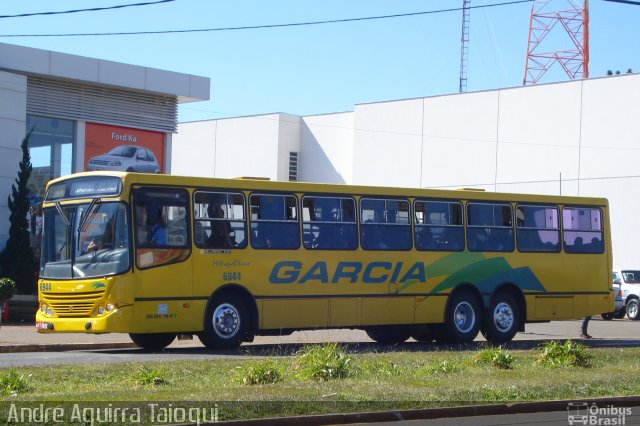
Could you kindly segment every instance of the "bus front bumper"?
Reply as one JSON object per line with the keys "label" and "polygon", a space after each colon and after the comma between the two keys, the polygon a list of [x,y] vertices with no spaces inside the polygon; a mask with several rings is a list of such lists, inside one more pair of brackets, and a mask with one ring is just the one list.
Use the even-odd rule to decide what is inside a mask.
{"label": "bus front bumper", "polygon": [[130,316],[130,309],[120,308],[106,315],[98,317],[82,317],[78,318],[70,317],[51,317],[43,315],[40,311],[37,312],[35,322],[36,329],[38,333],[81,333],[96,334],[116,332],[120,332],[124,333],[129,331],[131,327]]}

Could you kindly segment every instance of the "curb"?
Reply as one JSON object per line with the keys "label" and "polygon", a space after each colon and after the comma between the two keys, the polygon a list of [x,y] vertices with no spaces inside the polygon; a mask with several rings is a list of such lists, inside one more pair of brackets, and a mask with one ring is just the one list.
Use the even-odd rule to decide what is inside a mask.
{"label": "curb", "polygon": [[10,345],[0,346],[0,353],[14,353],[37,352],[49,352],[70,351],[93,350],[124,349],[129,349],[140,348],[133,343],[98,343],[88,344],[84,343],[80,344],[71,344],[37,344],[15,345]]}
{"label": "curb", "polygon": [[[288,417],[279,418],[275,417],[258,419],[222,421],[215,424],[227,424],[233,426],[297,426],[302,425],[319,426],[343,424],[404,421],[417,420],[430,420],[442,418],[472,417],[477,416],[520,414],[560,411],[566,411],[569,403],[584,402],[591,404],[595,403],[600,407],[607,405],[612,405],[616,407],[628,407],[640,405],[640,396],[631,396],[627,397],[611,397],[587,399],[560,400],[529,402],[519,402],[499,404],[462,406],[391,411],[317,415]],[[201,423],[205,426],[214,425],[213,423]]]}

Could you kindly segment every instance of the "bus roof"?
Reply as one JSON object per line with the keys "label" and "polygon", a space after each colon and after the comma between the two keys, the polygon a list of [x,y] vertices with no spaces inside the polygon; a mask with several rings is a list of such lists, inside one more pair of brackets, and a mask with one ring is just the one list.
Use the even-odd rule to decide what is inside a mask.
{"label": "bus roof", "polygon": [[183,176],[163,174],[151,174],[109,171],[83,172],[54,179],[48,183],[47,187],[58,182],[79,177],[102,176],[110,176],[119,177],[125,186],[129,184],[172,185],[194,188],[210,188],[244,190],[261,191],[287,191],[299,193],[308,192],[330,194],[342,194],[376,196],[389,196],[419,198],[431,198],[496,201],[513,201],[539,203],[574,204],[582,204],[608,206],[607,198],[595,197],[549,195],[480,191],[467,188],[457,189],[440,189],[376,186],[320,183],[290,182],[273,181],[257,178],[247,178],[239,179]]}

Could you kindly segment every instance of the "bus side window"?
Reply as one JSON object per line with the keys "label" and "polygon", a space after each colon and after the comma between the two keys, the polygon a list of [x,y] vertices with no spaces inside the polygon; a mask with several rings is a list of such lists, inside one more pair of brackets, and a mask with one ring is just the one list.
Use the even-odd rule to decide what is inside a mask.
{"label": "bus side window", "polygon": [[600,209],[594,208],[570,207],[563,207],[563,244],[565,252],[570,253],[604,253],[602,221],[602,213]]}
{"label": "bus side window", "polygon": [[366,250],[410,250],[412,246],[411,226],[409,218],[409,202],[405,200],[389,199],[382,199],[362,198],[360,201],[360,235],[362,248]]}
{"label": "bus side window", "polygon": [[292,195],[260,194],[252,194],[250,198],[251,220],[250,228],[251,232],[251,247],[258,249],[297,249],[300,245],[300,233],[297,212],[297,198]]}
{"label": "bus side window", "polygon": [[475,203],[467,203],[467,244],[470,251],[486,251],[509,252],[514,250],[514,246],[513,231],[511,213],[512,209],[511,205],[507,204]]}
{"label": "bus side window", "polygon": [[354,250],[358,247],[357,234],[357,229],[353,213],[355,209],[355,201],[350,198],[346,198],[319,196],[304,196],[302,200],[303,208],[303,241],[305,249],[323,249],[330,250],[334,249],[349,250]]}
{"label": "bus side window", "polygon": [[415,227],[415,245],[418,250],[457,251],[464,250],[464,230],[462,218],[462,204],[458,202],[430,201],[417,201],[414,203]]}
{"label": "bus side window", "polygon": [[560,239],[559,218],[558,208],[554,206],[536,206],[518,205],[516,209],[516,238],[518,250],[522,252],[560,252]]}
{"label": "bus side window", "polygon": [[197,247],[202,248],[245,248],[247,244],[244,195],[240,193],[197,191],[194,195],[194,240]]}

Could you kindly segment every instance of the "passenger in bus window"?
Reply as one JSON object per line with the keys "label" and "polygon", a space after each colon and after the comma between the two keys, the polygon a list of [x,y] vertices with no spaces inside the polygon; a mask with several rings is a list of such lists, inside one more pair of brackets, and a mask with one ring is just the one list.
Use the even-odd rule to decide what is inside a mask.
{"label": "passenger in bus window", "polygon": [[233,240],[231,240],[229,224],[225,217],[224,211],[220,205],[216,205],[210,204],[208,207],[208,214],[210,218],[219,219],[211,221],[211,234],[207,242],[207,246],[215,248],[230,248],[234,246]]}

